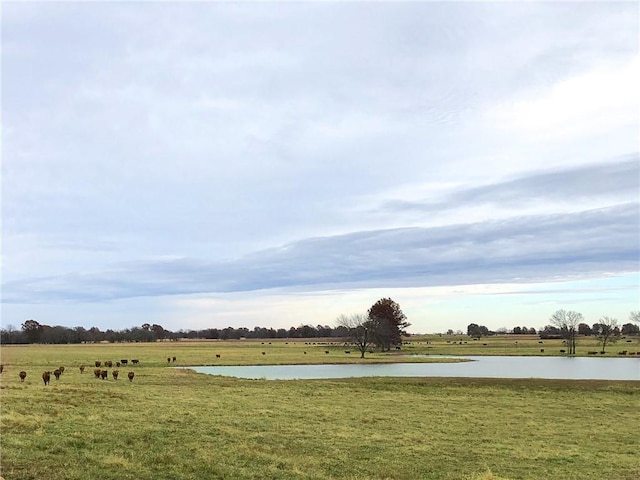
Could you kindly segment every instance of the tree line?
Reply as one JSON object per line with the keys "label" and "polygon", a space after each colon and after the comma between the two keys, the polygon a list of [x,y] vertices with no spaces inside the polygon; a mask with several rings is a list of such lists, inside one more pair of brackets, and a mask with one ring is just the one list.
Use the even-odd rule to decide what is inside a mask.
{"label": "tree line", "polygon": [[96,327],[86,328],[79,326],[73,328],[62,326],[50,326],[31,319],[25,321],[19,330],[11,324],[0,330],[0,344],[24,344],[33,343],[56,344],[71,344],[108,342],[112,343],[121,342],[139,342],[176,341],[180,339],[208,339],[227,340],[242,339],[311,338],[342,338],[348,335],[347,329],[340,326],[333,327],[326,325],[301,325],[296,327],[273,329],[275,328],[256,327],[251,330],[245,327],[208,328],[197,330],[192,329],[172,331],[164,328],[160,325],[146,323],[142,325],[120,330],[108,329],[103,331]]}

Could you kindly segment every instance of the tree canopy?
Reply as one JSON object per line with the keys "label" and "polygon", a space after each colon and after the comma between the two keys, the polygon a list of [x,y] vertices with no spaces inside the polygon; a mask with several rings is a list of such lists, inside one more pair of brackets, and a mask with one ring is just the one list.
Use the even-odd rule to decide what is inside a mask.
{"label": "tree canopy", "polygon": [[398,303],[389,298],[382,298],[375,303],[368,311],[367,316],[374,330],[374,343],[383,350],[390,350],[392,346],[398,345],[402,343],[402,336],[406,334],[406,328],[410,326]]}

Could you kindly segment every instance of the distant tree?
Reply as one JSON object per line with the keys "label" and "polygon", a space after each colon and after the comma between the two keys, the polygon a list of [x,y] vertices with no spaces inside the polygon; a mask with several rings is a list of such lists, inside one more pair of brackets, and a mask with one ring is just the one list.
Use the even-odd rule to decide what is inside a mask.
{"label": "distant tree", "polygon": [[560,329],[561,335],[565,338],[570,355],[574,355],[576,351],[576,343],[577,329],[583,318],[582,314],[574,311],[566,311],[561,309],[557,311],[551,316],[550,320],[553,325]]}
{"label": "distant tree", "polygon": [[482,325],[474,324],[476,323],[472,323],[467,326],[467,334],[468,336],[480,338],[482,336],[486,336],[490,333],[487,327]]}
{"label": "distant tree", "polygon": [[629,319],[629,320],[633,322],[640,323],[640,310],[638,311],[634,311],[630,312]]}
{"label": "distant tree", "polygon": [[38,343],[40,340],[43,328],[41,324],[35,320],[30,319],[25,321],[22,325],[22,329],[28,343]]}
{"label": "distant tree", "polygon": [[620,332],[619,331],[617,324],[618,323],[617,319],[611,318],[607,316],[602,316],[598,324],[598,329],[594,332],[597,337],[599,342],[602,346],[602,351],[605,352],[607,343],[615,343],[617,340],[617,336],[616,331]]}
{"label": "distant tree", "polygon": [[583,322],[578,325],[578,333],[579,335],[590,336],[592,333],[591,327],[587,324]]}
{"label": "distant tree", "polygon": [[522,328],[518,326],[517,326],[513,328],[512,333],[515,334],[522,334]]}
{"label": "distant tree", "polygon": [[24,332],[17,330],[15,326],[11,324],[0,330],[0,344],[10,344],[25,343],[25,337]]}
{"label": "distant tree", "polygon": [[637,325],[633,323],[627,323],[622,326],[621,330],[621,334],[624,335],[640,335],[640,326]]}
{"label": "distant tree", "polygon": [[454,331],[452,329],[448,329],[446,333],[448,335],[453,335]]}
{"label": "distant tree", "polygon": [[150,329],[154,332],[155,339],[161,340],[165,338],[166,337],[166,333],[164,329],[161,325],[157,324],[153,324]]}
{"label": "distant tree", "polygon": [[341,315],[336,320],[337,325],[346,329],[348,333],[347,337],[348,341],[356,345],[361,354],[361,358],[365,358],[365,354],[374,342],[375,336],[375,331],[376,327],[374,323],[375,321],[370,320],[368,316],[363,314],[354,314],[349,316]]}
{"label": "distant tree", "polygon": [[367,314],[368,319],[374,322],[377,327],[376,336],[377,337],[375,341],[382,350],[390,350],[391,346],[397,345],[402,342],[402,336],[407,334],[405,329],[410,326],[398,303],[389,298],[382,298],[375,303],[369,310]]}

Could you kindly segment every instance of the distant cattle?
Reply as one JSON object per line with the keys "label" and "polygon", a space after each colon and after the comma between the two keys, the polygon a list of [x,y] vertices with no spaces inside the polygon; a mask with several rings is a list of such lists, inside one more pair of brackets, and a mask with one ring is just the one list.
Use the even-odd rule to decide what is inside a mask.
{"label": "distant cattle", "polygon": [[171,362],[171,358],[169,357],[167,357],[167,362],[170,363]]}
{"label": "distant cattle", "polygon": [[99,361],[95,361],[95,367],[101,367],[101,362]]}
{"label": "distant cattle", "polygon": [[113,379],[116,380],[117,380],[119,372],[118,370],[113,370],[112,373]]}
{"label": "distant cattle", "polygon": [[588,351],[588,355],[597,355],[598,352],[596,351]]}
{"label": "distant cattle", "polygon": [[118,369],[121,365],[121,363],[117,361],[116,363],[116,367],[118,367]]}
{"label": "distant cattle", "polygon": [[55,375],[56,380],[59,380],[61,373],[59,369],[57,369],[53,371],[54,377]]}
{"label": "distant cattle", "polygon": [[3,372],[4,366],[5,365],[0,364],[0,374]]}
{"label": "distant cattle", "polygon": [[64,372],[65,368],[64,366],[60,366],[59,368],[58,366],[58,369],[62,375]]}
{"label": "distant cattle", "polygon": [[19,373],[19,377],[22,383],[23,381],[24,383],[24,379],[25,379],[27,374],[26,373],[25,371],[20,371]]}
{"label": "distant cattle", "polygon": [[86,365],[80,365],[79,368],[81,374],[83,374],[86,367],[84,366]]}
{"label": "distant cattle", "polygon": [[120,361],[122,365],[126,365],[128,364],[128,360],[126,359],[121,359],[121,361]]}
{"label": "distant cattle", "polygon": [[50,380],[50,373],[52,372],[46,371],[42,374],[42,378],[45,386],[49,384]]}
{"label": "distant cattle", "polygon": [[345,351],[345,354],[350,354],[350,351]]}
{"label": "distant cattle", "polygon": [[325,350],[326,351],[323,353],[328,354],[331,352]]}
{"label": "distant cattle", "polygon": [[100,368],[96,368],[95,370],[94,368],[94,374],[95,378],[100,378],[101,374],[101,370]]}
{"label": "distant cattle", "polygon": [[113,365],[112,361],[105,361],[104,363],[105,367],[107,367],[111,368]]}
{"label": "distant cattle", "polygon": [[176,362],[177,359],[176,356],[173,356],[172,359],[173,362]]}
{"label": "distant cattle", "polygon": [[566,350],[562,349],[560,349],[560,353],[566,353]]}
{"label": "distant cattle", "polygon": [[131,360],[133,364],[138,364],[139,362],[139,360],[137,359],[133,359]]}
{"label": "distant cattle", "polygon": [[108,371],[106,370],[102,370],[100,375],[102,380],[103,380],[107,379],[108,375]]}
{"label": "distant cattle", "polygon": [[262,353],[261,351],[262,355],[266,355],[266,352],[263,351]]}
{"label": "distant cattle", "polygon": [[131,381],[133,381],[135,373],[131,371],[129,372],[128,373],[128,379]]}
{"label": "distant cattle", "polygon": [[216,354],[216,358],[219,358],[217,359],[221,358],[221,355],[220,354]]}
{"label": "distant cattle", "polygon": [[543,353],[544,353],[545,350],[544,349],[540,349],[540,352]]}

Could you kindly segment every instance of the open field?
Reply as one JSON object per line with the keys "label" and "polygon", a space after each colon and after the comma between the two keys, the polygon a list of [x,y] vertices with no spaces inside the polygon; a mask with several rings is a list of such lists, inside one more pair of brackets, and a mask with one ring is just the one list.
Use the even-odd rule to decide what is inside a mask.
{"label": "open field", "polygon": [[[640,382],[395,378],[289,381],[243,380],[195,374],[191,371],[167,368],[167,357],[177,356],[173,365],[359,362],[356,352],[346,355],[344,345],[310,345],[311,341],[274,340],[243,342],[179,342],[148,344],[46,345],[1,347],[1,361],[6,367],[0,378],[1,475],[5,480],[22,479],[303,479],[459,479],[482,478],[535,479],[586,479],[630,480],[640,478]],[[413,338],[404,353],[540,354],[538,339],[493,339],[453,346],[443,338]],[[120,367],[120,380],[93,378],[94,361],[115,360],[139,358],[138,366]],[[45,388],[40,375],[63,364],[66,368],[61,378]],[[374,353],[366,361],[393,361],[393,355]],[[545,351],[562,347],[559,341],[544,341]],[[578,342],[578,353],[595,348]],[[28,372],[24,384],[17,378],[20,370]],[[131,369],[136,375],[132,383],[125,376]],[[613,346],[609,355],[617,355],[620,344]],[[77,366],[88,365],[82,376]]]}

